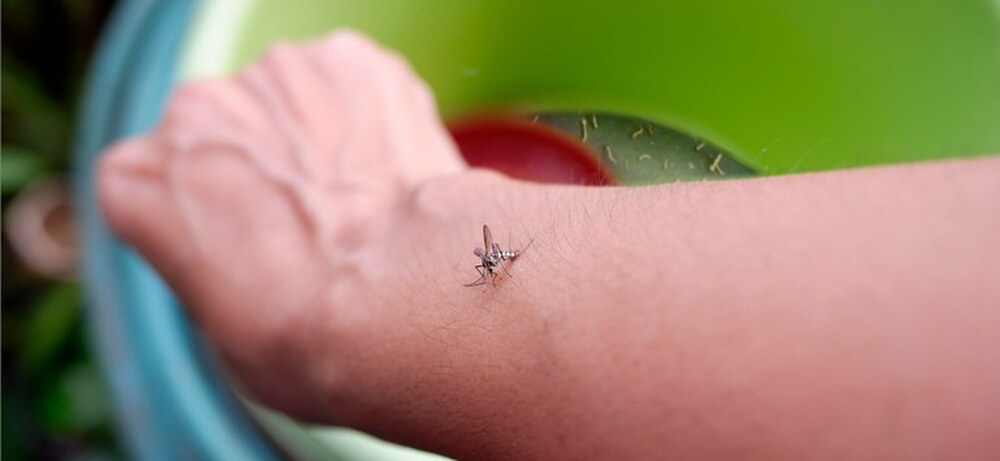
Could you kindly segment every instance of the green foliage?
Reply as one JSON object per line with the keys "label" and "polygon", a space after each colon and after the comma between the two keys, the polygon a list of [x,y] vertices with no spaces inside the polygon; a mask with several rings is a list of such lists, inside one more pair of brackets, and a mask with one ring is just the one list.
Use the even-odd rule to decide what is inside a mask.
{"label": "green foliage", "polygon": [[[4,242],[2,293],[2,460],[86,459],[117,459],[119,450],[114,434],[107,390],[86,344],[82,322],[80,289],[75,281],[46,281],[27,271]],[[77,100],[88,58],[109,8],[111,1],[4,0],[2,20],[2,158],[0,178],[4,206],[28,184],[48,176],[65,174],[70,164],[70,143]]]}
{"label": "green foliage", "polygon": [[52,365],[58,352],[66,345],[80,320],[80,295],[75,283],[59,283],[47,289],[47,291],[26,314],[23,324],[19,330],[15,332],[20,370],[28,378],[35,376],[46,368]]}
{"label": "green foliage", "polygon": [[71,114],[68,107],[62,107],[52,94],[47,91],[32,72],[10,58],[4,58],[2,76],[4,84],[3,90],[4,136],[13,138],[23,152],[31,152],[43,161],[66,160],[65,152],[69,144]]}
{"label": "green foliage", "polygon": [[46,161],[40,154],[21,147],[11,146],[2,146],[2,160],[0,160],[0,184],[2,184],[2,194],[6,196],[18,191],[44,174],[48,168]]}

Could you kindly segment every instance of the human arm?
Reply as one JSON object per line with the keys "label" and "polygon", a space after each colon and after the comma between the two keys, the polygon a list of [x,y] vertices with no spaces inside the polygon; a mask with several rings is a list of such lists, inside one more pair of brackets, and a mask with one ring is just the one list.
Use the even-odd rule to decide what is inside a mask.
{"label": "human arm", "polygon": [[[388,385],[372,392],[373,401],[391,412],[361,427],[414,443],[440,437],[447,443],[469,443],[517,458],[783,457],[882,458],[986,456],[997,451],[1000,362],[1000,291],[992,280],[998,271],[998,159],[990,158],[728,182],[685,184],[634,190],[531,185],[474,174],[443,180],[416,192],[414,222],[397,226],[411,231],[414,237],[375,261],[397,258],[406,273],[395,286],[380,280],[373,285],[398,289],[368,337],[389,340],[377,331],[395,331],[399,344],[378,349],[386,354],[359,360]],[[468,247],[475,245],[479,221],[535,241],[504,284],[484,291],[461,287],[473,275]],[[398,394],[397,383],[425,383]],[[450,422],[463,431],[439,430]]]}
{"label": "human arm", "polygon": [[[119,147],[103,165],[101,191],[110,223],[163,273],[251,392],[265,402],[304,419],[356,427],[390,439],[463,458],[486,459],[781,457],[987,456],[1000,450],[992,436],[1000,431],[1000,359],[1000,292],[992,279],[1000,260],[1000,218],[994,198],[1000,195],[1000,160],[992,158],[734,181],[667,185],[635,189],[550,186],[524,183],[464,167],[437,127],[414,126],[413,119],[372,135],[375,140],[392,133],[403,141],[339,150],[317,140],[314,161],[369,166],[376,193],[356,202],[366,186],[323,188],[297,195],[281,184],[282,172],[303,170],[251,166],[247,156],[208,146],[181,162],[163,161],[187,148],[166,145],[218,115],[203,104],[210,89],[188,93],[159,133]],[[479,275],[472,269],[483,223],[490,225],[497,240],[518,247],[533,242],[497,286],[464,287]],[[293,166],[294,151],[272,137],[259,142],[263,151]],[[252,127],[256,108],[239,112]],[[425,108],[415,114],[423,124],[432,114]]]}

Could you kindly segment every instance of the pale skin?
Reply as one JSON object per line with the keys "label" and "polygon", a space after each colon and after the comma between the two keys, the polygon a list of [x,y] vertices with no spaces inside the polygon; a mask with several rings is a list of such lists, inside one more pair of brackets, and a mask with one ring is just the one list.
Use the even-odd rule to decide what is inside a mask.
{"label": "pale skin", "polygon": [[[402,61],[356,34],[340,33],[318,42],[280,47],[236,78],[187,87],[174,96],[162,124],[149,135],[119,144],[102,160],[99,185],[104,211],[112,228],[156,266],[215,344],[250,396],[302,420],[354,427],[394,441],[465,459],[944,459],[996,458],[1000,452],[1000,160],[993,157],[742,180],[679,184],[630,189],[529,184],[465,166],[438,120],[432,96]],[[478,278],[473,248],[482,244],[482,224],[489,224],[497,242],[516,250],[534,240],[496,285],[465,287]]]}

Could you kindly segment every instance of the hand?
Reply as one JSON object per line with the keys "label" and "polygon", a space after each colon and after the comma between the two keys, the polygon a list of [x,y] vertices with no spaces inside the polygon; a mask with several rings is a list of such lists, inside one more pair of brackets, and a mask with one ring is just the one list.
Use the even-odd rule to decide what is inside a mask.
{"label": "hand", "polygon": [[[437,114],[432,94],[401,58],[353,32],[339,32],[317,42],[278,46],[235,78],[183,86],[171,99],[161,124],[150,134],[115,145],[101,160],[99,184],[102,205],[110,226],[156,266],[219,347],[224,357],[251,392],[266,403],[303,418],[322,419],[313,397],[330,388],[329,381],[339,379],[337,367],[319,367],[337,360],[312,360],[332,352],[311,338],[330,334],[332,324],[342,324],[364,315],[362,303],[350,302],[365,248],[389,246],[387,230],[414,189],[429,178],[460,172],[466,168]],[[317,387],[289,393],[290,384]]]}

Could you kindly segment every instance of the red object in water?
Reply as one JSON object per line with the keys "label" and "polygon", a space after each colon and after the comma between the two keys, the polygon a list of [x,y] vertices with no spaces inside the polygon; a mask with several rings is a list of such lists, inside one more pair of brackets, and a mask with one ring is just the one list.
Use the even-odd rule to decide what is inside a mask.
{"label": "red object in water", "polygon": [[607,185],[614,184],[613,178],[582,143],[560,131],[544,125],[519,118],[509,117],[490,117],[461,120],[449,125],[449,129],[466,161],[472,166],[493,169],[515,178],[537,182],[588,185]]}

